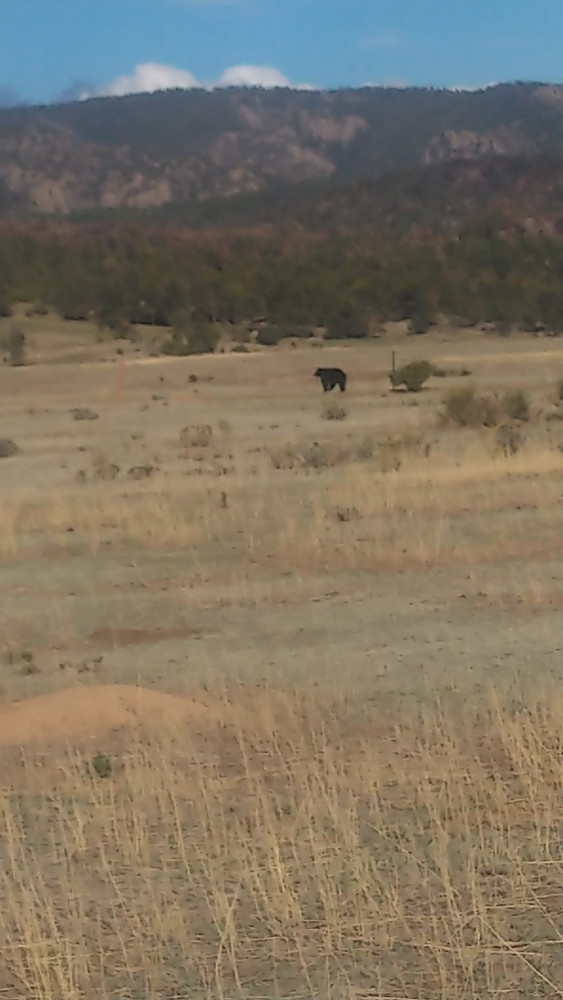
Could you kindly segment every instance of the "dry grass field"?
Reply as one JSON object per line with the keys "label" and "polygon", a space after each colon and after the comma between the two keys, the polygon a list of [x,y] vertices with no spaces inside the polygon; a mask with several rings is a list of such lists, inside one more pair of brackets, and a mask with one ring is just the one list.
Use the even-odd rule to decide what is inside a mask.
{"label": "dry grass field", "polygon": [[[62,327],[47,317],[32,320],[30,366],[0,366],[0,434],[20,449],[0,464],[0,998],[10,1000],[133,1000],[289,998],[336,1000],[527,1000],[560,996],[563,968],[561,828],[562,788],[561,583],[562,411],[555,388],[563,375],[559,342],[550,339],[500,338],[444,329],[420,338],[397,337],[361,344],[176,359],[150,358],[126,345],[124,362],[86,326]],[[480,392],[527,391],[531,409],[510,449],[496,428],[461,428],[438,419],[445,393],[472,382]],[[400,363],[424,356],[450,373],[414,394],[391,390],[387,374],[393,348]],[[349,373],[349,391],[324,396],[311,374],[318,364],[340,365]]]}

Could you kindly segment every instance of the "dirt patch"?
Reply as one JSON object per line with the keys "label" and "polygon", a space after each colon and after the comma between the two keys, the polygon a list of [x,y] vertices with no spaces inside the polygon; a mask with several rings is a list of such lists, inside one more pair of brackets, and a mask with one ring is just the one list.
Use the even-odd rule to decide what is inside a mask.
{"label": "dirt patch", "polygon": [[131,628],[121,628],[102,627],[89,634],[88,639],[110,647],[118,647],[158,642],[174,638],[202,638],[202,633],[196,629],[183,628],[169,629],[155,629],[151,630]]}
{"label": "dirt patch", "polygon": [[53,746],[69,745],[83,746],[107,734],[138,730],[157,732],[173,730],[187,724],[193,724],[197,729],[217,723],[220,713],[218,706],[207,705],[189,698],[127,685],[109,685],[71,688],[0,707],[0,747]]}

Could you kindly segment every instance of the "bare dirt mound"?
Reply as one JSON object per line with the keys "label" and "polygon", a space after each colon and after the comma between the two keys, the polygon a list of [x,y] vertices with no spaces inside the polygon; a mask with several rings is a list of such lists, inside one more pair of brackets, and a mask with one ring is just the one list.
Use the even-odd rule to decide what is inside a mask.
{"label": "bare dirt mound", "polygon": [[0,707],[0,746],[15,748],[33,746],[87,745],[103,736],[136,731],[155,733],[170,732],[188,726],[201,730],[204,726],[216,724],[221,713],[217,704],[208,706],[191,698],[125,685],[106,685],[71,688]]}

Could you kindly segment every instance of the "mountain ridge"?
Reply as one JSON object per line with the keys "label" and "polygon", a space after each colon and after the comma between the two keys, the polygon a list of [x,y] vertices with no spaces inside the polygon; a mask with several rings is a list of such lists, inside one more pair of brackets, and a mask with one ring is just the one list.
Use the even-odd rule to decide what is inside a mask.
{"label": "mountain ridge", "polygon": [[0,214],[63,214],[107,209],[153,209],[179,202],[197,202],[268,190],[271,186],[323,181],[337,184],[432,166],[454,160],[476,161],[493,157],[531,157],[563,154],[563,86],[538,83],[503,84],[476,92],[415,89],[362,88],[358,90],[304,91],[233,88],[211,91],[169,91],[39,107],[19,107],[0,110]]}

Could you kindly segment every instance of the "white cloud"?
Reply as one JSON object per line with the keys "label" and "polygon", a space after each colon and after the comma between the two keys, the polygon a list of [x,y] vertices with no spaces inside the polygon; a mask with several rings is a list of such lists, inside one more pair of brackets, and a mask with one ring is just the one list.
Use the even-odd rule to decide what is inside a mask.
{"label": "white cloud", "polygon": [[312,90],[317,89],[308,84],[292,84],[286,76],[274,67],[241,64],[226,69],[217,79],[201,83],[187,70],[163,64],[151,63],[138,64],[130,75],[121,75],[105,85],[83,90],[79,96],[81,100],[102,96],[122,96],[135,93],[148,93],[170,89],[190,89],[198,87],[209,89],[232,87],[259,87],[267,89],[278,87],[302,90]]}
{"label": "white cloud", "polygon": [[97,88],[92,91],[85,91],[80,95],[82,99],[94,96],[121,96],[134,93],[151,92],[175,88],[190,89],[198,85],[194,76],[188,71],[165,65],[154,63],[138,64],[131,75],[120,75],[108,84]]}
{"label": "white cloud", "polygon": [[245,65],[238,65],[225,70],[217,80],[209,86],[213,87],[254,86],[269,88],[276,87],[291,87],[290,81],[278,70],[272,67]]}
{"label": "white cloud", "polygon": [[493,81],[488,83],[476,86],[456,85],[450,86],[445,89],[454,92],[477,92],[482,91],[498,86],[498,81]]}

